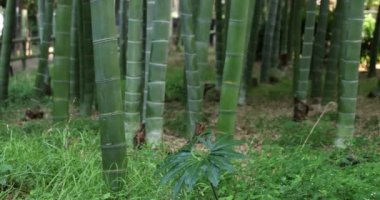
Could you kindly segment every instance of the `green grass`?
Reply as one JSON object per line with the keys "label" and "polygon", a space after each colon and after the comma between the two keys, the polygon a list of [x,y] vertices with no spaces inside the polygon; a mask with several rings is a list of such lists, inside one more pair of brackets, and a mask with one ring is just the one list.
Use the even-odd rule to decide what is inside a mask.
{"label": "green grass", "polygon": [[[38,104],[31,100],[34,74],[21,73],[12,78],[10,89],[10,101],[2,105],[2,121],[0,121],[0,199],[150,199],[165,200],[171,198],[171,188],[159,184],[160,175],[154,172],[167,155],[165,148],[157,150],[144,149],[128,151],[128,175],[124,190],[114,195],[105,190],[102,178],[99,133],[99,128],[96,121],[84,118],[72,118],[69,123],[52,125],[49,119],[26,121],[21,121],[24,109]],[[223,200],[268,199],[345,199],[349,200],[364,199],[380,200],[380,153],[379,118],[370,118],[365,124],[364,129],[373,133],[371,138],[360,136],[356,137],[352,147],[343,151],[335,149],[331,145],[335,137],[334,121],[337,113],[327,112],[314,131],[310,132],[319,116],[314,116],[307,121],[300,123],[293,122],[285,115],[274,119],[263,117],[253,120],[253,116],[248,113],[244,118],[249,125],[246,130],[253,135],[248,135],[247,144],[244,148],[247,155],[245,159],[234,164],[236,169],[233,174],[223,175],[217,193]],[[287,79],[275,85],[263,85],[250,91],[253,105],[269,101],[290,101],[291,81]],[[183,105],[177,102],[170,102],[166,105],[167,111],[166,128],[179,135],[184,126]],[[168,77],[168,96],[174,101],[181,101],[182,89],[182,70],[178,68],[169,68]],[[181,199],[212,199],[210,186],[199,184],[194,192],[182,195]],[[363,95],[377,82],[371,80],[362,82],[360,91]],[[51,99],[47,98],[42,101],[45,110],[50,104]],[[277,111],[274,106],[270,111]],[[308,137],[306,145],[302,147]],[[378,101],[373,104],[378,106]]]}

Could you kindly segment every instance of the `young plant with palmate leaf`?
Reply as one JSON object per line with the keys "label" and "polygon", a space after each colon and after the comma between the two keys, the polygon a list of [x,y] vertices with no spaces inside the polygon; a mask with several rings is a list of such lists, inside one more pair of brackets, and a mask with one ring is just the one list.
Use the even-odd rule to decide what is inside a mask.
{"label": "young plant with palmate leaf", "polygon": [[1,50],[0,59],[0,101],[3,101],[7,99],[8,95],[9,74],[10,66],[11,53],[12,49],[11,47],[12,45],[12,34],[14,23],[15,18],[16,6],[15,0],[7,0],[6,8],[5,13],[5,18],[3,31],[2,38]]}
{"label": "young plant with palmate leaf", "polygon": [[47,93],[47,89],[46,88],[50,87],[48,80],[49,69],[48,66],[49,47],[50,45],[52,32],[53,10],[53,6],[54,0],[46,0],[45,3],[45,15],[44,13],[41,41],[39,48],[40,51],[38,67],[36,77],[35,83],[34,87],[35,93],[39,98]]}
{"label": "young plant with palmate leaf", "polygon": [[57,2],[56,17],[55,45],[54,48],[55,50],[54,65],[52,77],[53,99],[53,107],[52,112],[53,120],[56,122],[67,120],[69,117],[69,101],[70,79],[70,46],[71,36],[70,32],[71,28],[71,24],[72,0],[60,0]]}
{"label": "young plant with palmate leaf", "polygon": [[165,85],[168,57],[170,28],[171,24],[170,19],[171,0],[160,0],[155,2],[153,10],[153,29],[151,45],[151,52],[149,62],[149,69],[147,90],[146,121],[146,139],[148,144],[157,145],[162,142],[163,128],[163,115],[164,109],[165,89]]}
{"label": "young plant with palmate leaf", "polygon": [[322,78],[325,54],[326,54],[326,35],[328,22],[329,6],[329,0],[321,0],[320,10],[318,20],[318,24],[317,24],[315,40],[313,48],[312,62],[311,67],[311,93],[312,103],[319,105],[321,103],[322,91],[323,83]]}
{"label": "young plant with palmate leaf", "polygon": [[302,50],[302,54],[300,58],[300,63],[299,67],[297,71],[297,75],[298,79],[294,84],[296,84],[296,88],[294,100],[294,121],[300,121],[305,120],[309,109],[307,103],[307,93],[309,85],[309,76],[310,72],[311,58],[313,51],[314,32],[316,13],[316,0],[307,0],[307,12],[305,25],[304,32],[304,38]]}
{"label": "young plant with palmate leaf", "polygon": [[248,30],[247,32],[250,0],[241,0],[239,1],[234,1],[229,11],[229,21],[227,38],[226,49],[225,67],[224,69],[221,96],[218,121],[217,126],[217,132],[219,136],[226,135],[233,136],[235,128],[235,118],[239,94],[239,90],[242,77],[242,72],[244,67],[246,55],[245,51],[248,44],[247,39]]}
{"label": "young plant with palmate leaf", "polygon": [[359,75],[358,68],[360,61],[361,39],[364,8],[364,0],[357,0],[353,1],[345,0],[345,8],[347,19],[346,17],[343,33],[343,45],[344,51],[342,51],[342,65],[340,73],[341,74],[340,85],[340,93],[338,111],[338,120],[337,125],[338,129],[337,138],[335,142],[335,145],[340,148],[345,148],[352,138],[355,129],[356,107],[358,88],[358,77]]}
{"label": "young plant with palmate leaf", "polygon": [[139,0],[129,0],[128,21],[128,33],[127,58],[128,56],[126,73],[125,82],[125,127],[127,142],[131,143],[134,134],[140,126],[141,114],[142,84],[143,76],[143,49],[143,1]]}
{"label": "young plant with palmate leaf", "polygon": [[221,175],[227,173],[233,173],[233,166],[232,161],[236,159],[242,159],[244,154],[238,153],[233,148],[244,143],[240,141],[232,140],[227,136],[221,137],[215,140],[213,140],[210,132],[206,132],[198,136],[194,137],[183,147],[177,152],[167,157],[162,164],[160,164],[157,170],[158,173],[163,173],[163,177],[161,179],[161,184],[166,184],[170,182],[173,186],[173,199],[180,198],[180,191],[193,191],[197,183],[207,180],[207,185],[211,186],[213,198],[218,199],[217,188],[219,184]]}
{"label": "young plant with palmate leaf", "polygon": [[193,11],[191,1],[189,0],[180,0],[180,4],[181,36],[185,51],[185,76],[187,87],[187,106],[186,110],[187,126],[187,135],[190,139],[194,135],[196,124],[200,121],[201,103],[201,96],[200,75],[196,60],[196,54],[194,28]]}
{"label": "young plant with palmate leaf", "polygon": [[100,130],[103,170],[105,181],[109,189],[116,191],[121,189],[123,184],[126,173],[126,143],[124,131],[124,117],[121,90],[120,72],[118,54],[118,45],[116,28],[115,24],[109,22],[115,22],[114,8],[116,2],[107,0],[91,0],[91,11],[92,33],[94,52],[96,90],[99,113]]}
{"label": "young plant with palmate leaf", "polygon": [[322,105],[325,105],[332,101],[338,102],[337,101],[338,75],[338,66],[340,58],[342,45],[342,39],[343,30],[342,32],[344,18],[343,13],[344,6],[345,0],[338,0],[336,8],[334,12],[334,19],[332,27],[332,32],[330,49],[326,59],[326,64],[325,79],[323,93],[322,101]]}

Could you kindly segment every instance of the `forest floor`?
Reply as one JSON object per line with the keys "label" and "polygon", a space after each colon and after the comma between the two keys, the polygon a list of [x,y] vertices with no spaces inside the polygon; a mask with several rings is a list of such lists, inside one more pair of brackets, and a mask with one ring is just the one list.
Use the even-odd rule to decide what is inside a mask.
{"label": "forest floor", "polygon": [[[333,147],[336,130],[336,108],[333,104],[320,110],[313,110],[308,120],[300,123],[292,121],[292,86],[290,77],[285,77],[280,82],[272,85],[264,84],[249,91],[248,105],[238,107],[236,137],[247,142],[238,148],[247,156],[244,160],[234,162],[235,171],[231,174],[223,174],[217,192],[220,198],[225,200],[266,199],[288,199],[292,200],[303,199],[380,199],[380,99],[366,99],[366,94],[376,86],[376,79],[363,78],[360,82],[357,121],[357,128],[353,145],[343,151]],[[182,80],[183,72],[181,67],[168,67],[165,120],[165,147],[157,150],[144,149],[140,150],[128,150],[128,175],[125,189],[116,194],[111,194],[104,190],[102,179],[99,134],[99,127],[95,115],[90,118],[79,117],[74,108],[69,123],[59,124],[52,124],[49,112],[52,103],[51,98],[47,97],[39,102],[33,99],[33,85],[35,70],[20,71],[11,79],[9,101],[1,106],[0,135],[0,199],[163,199],[171,199],[171,187],[159,184],[161,176],[155,172],[157,167],[167,155],[168,151],[174,151],[186,142],[181,136],[185,131],[184,89]],[[214,101],[218,91],[212,90],[207,93],[204,105],[204,117],[208,127],[212,129],[216,123],[218,102]],[[212,199],[212,191],[208,185],[198,183],[194,192],[182,194],[181,199]],[[38,104],[45,113],[44,119],[25,120],[25,109],[37,107]],[[204,74],[211,83],[214,79],[214,72],[210,69]],[[180,61],[173,60],[170,66],[180,66]]]}

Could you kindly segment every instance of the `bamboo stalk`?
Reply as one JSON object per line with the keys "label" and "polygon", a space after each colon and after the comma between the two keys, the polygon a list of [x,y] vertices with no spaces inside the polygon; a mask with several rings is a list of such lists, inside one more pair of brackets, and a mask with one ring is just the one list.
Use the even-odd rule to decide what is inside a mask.
{"label": "bamboo stalk", "polygon": [[283,63],[282,64],[286,66],[289,58],[288,46],[289,30],[289,24],[290,20],[289,15],[290,17],[289,8],[291,5],[291,0],[285,0],[284,5],[284,7],[282,11],[282,18],[281,25],[282,23],[281,30],[280,48],[280,52],[282,59]]}
{"label": "bamboo stalk", "polygon": [[265,31],[263,49],[263,57],[260,76],[260,82],[264,83],[268,83],[269,81],[269,71],[272,67],[273,61],[272,63],[273,45],[273,38],[275,29],[279,0],[270,0],[269,3],[269,11],[267,21],[265,27]]}
{"label": "bamboo stalk", "polygon": [[75,105],[77,105],[80,97],[79,84],[79,49],[80,45],[78,45],[79,41],[79,37],[78,24],[81,19],[79,17],[81,13],[79,13],[79,8],[78,4],[81,2],[78,0],[73,0],[72,12],[71,33],[71,39],[70,43],[71,51],[70,61],[71,59],[70,74],[70,96]]}
{"label": "bamboo stalk", "polygon": [[8,95],[9,74],[10,66],[11,51],[13,50],[11,49],[12,43],[12,34],[14,27],[14,22],[15,18],[14,18],[16,10],[16,4],[15,0],[7,0],[5,11],[4,27],[3,28],[2,41],[0,57],[0,101],[3,101],[7,99]]}
{"label": "bamboo stalk", "polygon": [[216,26],[216,43],[215,48],[216,46],[215,52],[216,50],[216,90],[220,90],[222,83],[223,76],[224,58],[224,49],[225,33],[224,35],[225,24],[223,18],[223,7],[222,0],[215,0],[215,4]]}
{"label": "bamboo stalk", "polygon": [[145,22],[146,20],[145,29],[146,27],[145,34],[145,51],[144,72],[144,94],[142,110],[142,122],[145,123],[146,121],[147,109],[148,91],[149,71],[150,63],[149,65],[151,54],[151,45],[153,30],[153,20],[154,14],[153,14],[155,6],[156,0],[146,0],[146,17]]}
{"label": "bamboo stalk", "polygon": [[317,27],[315,42],[313,48],[313,52],[311,68],[311,96],[313,100],[313,103],[317,104],[321,104],[322,90],[323,83],[322,79],[324,59],[326,52],[326,47],[325,49],[327,26],[328,24],[329,0],[322,0],[321,3],[320,10]]}
{"label": "bamboo stalk", "polygon": [[44,24],[43,26],[45,15],[45,0],[38,0],[37,3],[37,7],[38,5],[37,10],[38,8],[37,13],[37,17],[38,29],[38,33],[40,41],[40,43],[42,42],[43,28]]}
{"label": "bamboo stalk", "polygon": [[82,39],[82,44],[81,53],[83,58],[82,65],[82,77],[83,81],[82,83],[83,97],[81,101],[80,107],[80,111],[81,115],[85,116],[89,116],[91,115],[94,102],[95,94],[95,87],[94,89],[95,84],[94,53],[92,27],[91,15],[92,11],[91,9],[90,0],[81,0],[82,6],[82,16],[81,34],[80,38]]}
{"label": "bamboo stalk", "polygon": [[[246,103],[246,99],[248,91],[247,92],[252,76],[252,71],[253,63],[251,59],[255,59],[250,57],[251,56],[255,57],[255,53],[257,47],[252,45],[258,45],[254,43],[258,41],[250,41],[256,39],[254,34],[256,34],[257,33],[253,33],[256,29],[258,34],[259,25],[254,22],[254,20],[258,20],[255,12],[259,12],[257,8],[254,6],[261,6],[260,3],[256,3],[259,1],[261,2],[261,0],[257,0],[253,1],[250,1],[249,4],[249,14],[248,18],[247,35],[247,41],[249,41],[248,45],[246,45],[247,50],[246,48],[245,52],[246,52],[244,64],[244,70],[243,68],[244,73],[242,75],[242,80],[240,86],[239,98],[238,103],[240,105],[245,105]],[[256,27],[252,26],[256,25]]]}
{"label": "bamboo stalk", "polygon": [[149,62],[149,72],[147,90],[146,124],[146,137],[148,144],[156,145],[161,144],[163,132],[163,117],[165,93],[165,85],[168,57],[169,45],[170,25],[171,27],[170,18],[171,0],[160,0],[155,2],[153,13],[153,28],[151,46],[151,54]]}
{"label": "bamboo stalk", "polygon": [[143,2],[140,0],[130,0],[129,4],[128,19],[128,40],[127,51],[128,55],[127,68],[125,82],[125,127],[125,132],[128,144],[131,144],[135,133],[140,126],[141,115],[140,111],[141,111],[142,90],[143,70],[144,66],[143,47]]}
{"label": "bamboo stalk", "polygon": [[345,148],[352,138],[355,128],[356,105],[358,90],[358,68],[360,60],[361,40],[361,35],[363,19],[364,5],[364,0],[349,1],[345,0],[346,19],[343,31],[344,35],[344,41],[343,48],[345,48],[342,55],[342,60],[341,83],[341,90],[338,109],[338,120],[337,125],[338,129],[337,138],[335,142],[335,145],[340,148]]}
{"label": "bamboo stalk", "polygon": [[182,34],[181,35],[182,42],[184,46],[185,52],[185,74],[187,93],[187,110],[186,108],[187,116],[187,135],[190,139],[195,133],[195,128],[200,119],[201,103],[201,94],[200,75],[196,60],[196,53],[195,40],[193,18],[193,10],[191,2],[188,0],[180,0],[180,19],[182,24],[181,29]]}
{"label": "bamboo stalk", "polygon": [[316,13],[316,0],[308,0],[307,2],[306,19],[304,31],[304,38],[302,50],[302,54],[300,60],[300,64],[297,73],[298,78],[296,84],[295,98],[294,107],[294,121],[300,121],[305,120],[308,112],[307,99],[307,93],[309,85],[309,78],[311,62],[311,58],[313,51],[314,34]]}
{"label": "bamboo stalk", "polygon": [[121,78],[124,79],[126,74],[127,60],[127,42],[128,18],[127,14],[128,6],[128,1],[130,0],[119,0],[119,19],[120,35],[119,40],[120,56],[120,60],[119,62],[120,64]]}
{"label": "bamboo stalk", "polygon": [[233,136],[235,128],[235,118],[241,80],[244,65],[246,45],[247,45],[247,30],[249,11],[249,0],[241,0],[239,1],[235,1],[231,6],[229,12],[229,21],[226,48],[225,68],[224,69],[221,97],[217,127],[217,133],[220,135],[226,135]]}
{"label": "bamboo stalk", "polygon": [[[196,65],[199,70],[200,76],[201,91],[203,91],[204,86],[205,82],[205,78],[204,75],[206,70],[209,65],[208,61],[209,51],[209,44],[210,30],[212,18],[213,0],[201,0],[198,5],[198,9],[192,9],[198,14],[196,15],[197,19],[195,24],[196,56]],[[203,92],[201,92],[201,99],[203,99]]]}
{"label": "bamboo stalk", "polygon": [[45,13],[44,17],[43,26],[42,40],[40,46],[39,45],[40,53],[38,67],[37,72],[34,89],[35,93],[38,97],[41,97],[46,94],[46,89],[44,88],[50,87],[48,80],[48,76],[49,68],[48,66],[49,62],[48,57],[49,59],[49,51],[50,43],[52,39],[52,34],[53,8],[53,4],[54,0],[46,0],[45,5]]}
{"label": "bamboo stalk", "polygon": [[376,77],[377,73],[376,68],[378,52],[378,48],[380,44],[380,5],[379,3],[377,14],[376,23],[374,33],[371,44],[370,55],[370,64],[368,70],[368,76],[369,78],[374,77]]}
{"label": "bamboo stalk", "polygon": [[239,101],[239,104],[244,105],[246,102],[247,93],[251,85],[252,74],[258,48],[259,40],[258,41],[262,21],[262,17],[264,1],[262,0],[256,0],[253,19],[251,29],[251,35],[249,40],[249,44],[247,58],[247,65],[243,74],[243,81],[241,85],[241,89]]}
{"label": "bamboo stalk", "polygon": [[344,18],[342,13],[344,8],[344,0],[338,0],[336,9],[334,13],[334,21],[332,27],[332,34],[331,45],[326,61],[326,66],[325,79],[323,93],[322,104],[325,105],[331,101],[337,101],[336,95],[337,97],[338,77],[338,65],[341,53],[341,49],[342,47],[341,43],[341,39],[343,35],[343,22]]}
{"label": "bamboo stalk", "polygon": [[126,173],[126,144],[124,130],[124,119],[123,106],[121,92],[120,69],[118,54],[118,48],[117,33],[115,23],[115,16],[114,14],[115,2],[107,0],[91,0],[91,14],[92,32],[94,55],[95,73],[97,101],[98,101],[100,115],[99,116],[101,141],[103,170],[105,181],[109,189],[117,191],[122,189],[124,180]]}
{"label": "bamboo stalk", "polygon": [[301,46],[302,36],[301,38],[302,32],[301,34],[302,26],[302,21],[304,10],[304,6],[305,2],[303,1],[294,0],[294,12],[292,26],[292,27],[290,35],[293,35],[292,38],[293,60],[293,92],[295,96],[298,78],[298,70],[300,63],[300,58]]}

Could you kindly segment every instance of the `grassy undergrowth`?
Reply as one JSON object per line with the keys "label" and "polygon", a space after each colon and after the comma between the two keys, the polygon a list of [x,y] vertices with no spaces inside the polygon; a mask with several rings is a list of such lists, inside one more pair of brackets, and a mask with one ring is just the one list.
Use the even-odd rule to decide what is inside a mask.
{"label": "grassy undergrowth", "polygon": [[[372,133],[370,138],[359,133],[352,146],[345,150],[333,149],[332,144],[335,137],[334,121],[336,117],[336,112],[328,112],[311,133],[311,131],[318,117],[314,116],[302,123],[292,122],[287,114],[276,118],[263,117],[257,118],[249,113],[244,113],[244,119],[249,125],[242,128],[238,133],[247,132],[246,138],[247,143],[243,148],[247,158],[235,163],[235,173],[228,175],[223,175],[217,192],[221,199],[227,200],[264,199],[345,199],[349,200],[364,199],[380,200],[380,156],[379,117],[371,118],[360,130]],[[12,80],[10,88],[10,100],[3,106],[0,124],[0,199],[171,199],[171,188],[159,184],[160,174],[155,173],[157,167],[167,155],[165,148],[155,151],[147,149],[128,151],[128,173],[125,189],[117,194],[111,194],[105,191],[102,179],[99,134],[99,128],[96,121],[90,119],[74,117],[67,123],[54,125],[47,119],[22,122],[23,110],[38,103],[30,100],[32,93],[33,74],[20,73]],[[291,81],[285,79],[282,83],[255,88],[251,92],[252,104],[259,108],[264,101],[290,101]],[[173,101],[183,100],[181,70],[177,68],[169,68],[167,97]],[[176,116],[167,120],[166,127],[172,133],[179,133],[184,123],[182,115],[183,111],[181,104],[170,102],[166,106],[168,111],[167,116]],[[197,187],[194,192],[182,195],[181,199],[212,199],[212,191],[208,186]],[[371,80],[362,82],[360,91],[363,96],[375,81]],[[42,101],[45,111],[52,102],[47,98]],[[276,106],[267,109],[276,110]],[[373,104],[378,106],[378,99]]]}

